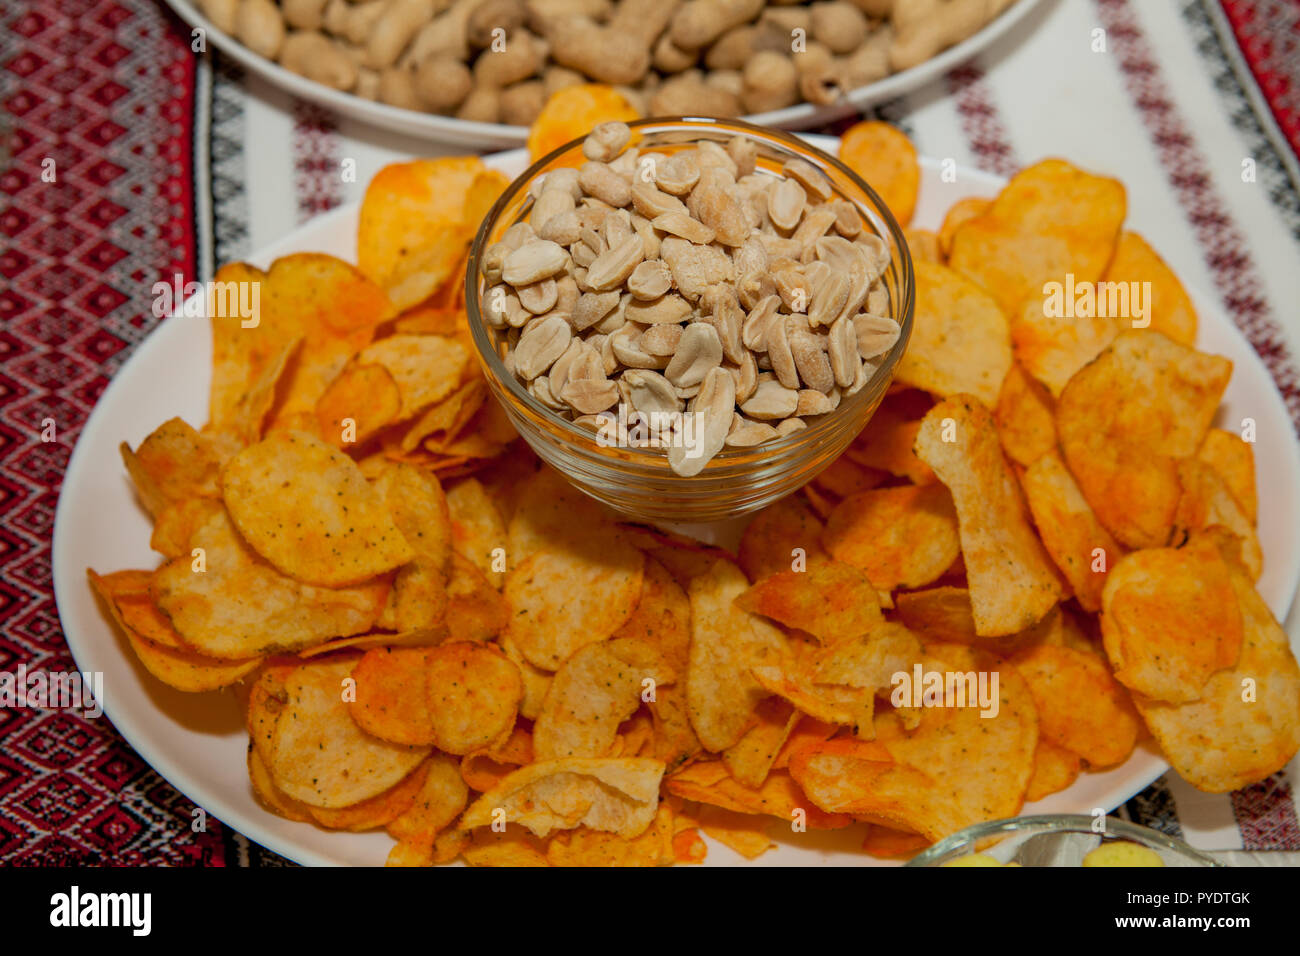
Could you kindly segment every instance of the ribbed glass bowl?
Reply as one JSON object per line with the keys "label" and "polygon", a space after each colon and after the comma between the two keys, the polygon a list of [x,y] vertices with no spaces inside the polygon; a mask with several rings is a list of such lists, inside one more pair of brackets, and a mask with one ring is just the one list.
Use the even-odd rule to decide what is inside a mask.
{"label": "ribbed glass bowl", "polygon": [[1093,831],[1095,817],[1084,815],[1057,814],[1053,815],[1031,815],[976,824],[941,840],[905,864],[912,867],[938,867],[967,855],[981,853],[1005,863],[1014,860],[1024,866],[1079,866],[1084,855],[1105,841],[1122,840],[1143,846],[1154,851],[1166,867],[1217,867],[1223,864],[1181,841],[1149,828],[1107,817],[1104,835]]}
{"label": "ribbed glass bowl", "polygon": [[538,455],[586,493],[625,514],[643,520],[706,522],[735,517],[768,505],[802,486],[838,457],[868,421],[885,394],[911,333],[914,304],[913,268],[901,229],[878,195],[843,163],[788,133],[729,120],[674,118],[633,122],[630,147],[670,154],[702,139],[724,144],[737,135],[754,141],[758,153],[757,170],[777,175],[784,163],[797,158],[811,163],[829,177],[835,197],[853,202],[866,226],[889,243],[892,260],[882,279],[890,297],[890,314],[901,324],[901,335],[866,385],[831,412],[811,420],[808,427],[785,438],[748,448],[725,448],[694,477],[674,474],[663,449],[603,446],[593,432],[571,423],[539,402],[503,364],[505,343],[482,317],[488,285],[481,273],[481,256],[512,225],[528,218],[533,202],[529,189],[538,177],[552,168],[582,165],[581,140],[571,142],[535,163],[509,186],[481,224],[469,256],[466,278],[466,305],[475,345],[489,386],[518,431]]}

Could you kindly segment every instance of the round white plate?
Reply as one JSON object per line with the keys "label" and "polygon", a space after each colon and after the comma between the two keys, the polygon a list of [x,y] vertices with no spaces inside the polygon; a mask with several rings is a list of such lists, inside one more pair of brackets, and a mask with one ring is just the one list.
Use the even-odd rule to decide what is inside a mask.
{"label": "round white plate", "polygon": [[[260,844],[303,864],[382,865],[393,842],[386,834],[330,832],[275,817],[255,803],[245,770],[246,733],[232,694],[187,694],[172,690],[148,675],[101,611],[84,577],[87,566],[100,571],[155,567],[160,559],[148,546],[151,524],[137,504],[116,448],[123,439],[134,446],[163,421],[177,414],[196,426],[206,420],[212,349],[206,320],[179,317],[164,321],[138,348],[108,386],[77,441],[63,483],[54,529],[53,566],[56,601],[67,640],[80,670],[104,673],[105,713],[141,757],[198,806]],[[1259,590],[1278,618],[1284,620],[1300,577],[1300,544],[1291,533],[1300,523],[1300,454],[1287,413],[1262,363],[1212,298],[1193,293],[1200,316],[1199,347],[1231,358],[1235,368],[1218,421],[1228,427],[1247,415],[1257,421],[1258,435],[1273,437],[1256,445],[1258,493],[1266,514],[1259,531],[1266,562]],[[1026,807],[1024,812],[1088,812],[1116,807],[1168,769],[1154,749],[1140,749],[1124,765],[1108,772],[1085,774],[1068,790]],[[249,258],[264,269],[277,257],[303,251],[325,252],[355,262],[356,205],[325,214]],[[872,863],[858,851],[860,828],[786,835],[781,846],[756,860],[757,865]],[[994,196],[1003,182],[996,176],[960,169],[954,183],[942,182],[937,162],[925,160],[915,227],[937,227],[950,204],[966,196]],[[514,177],[528,164],[523,150],[489,156],[487,163]],[[714,843],[707,858],[710,864],[738,863],[741,857]],[[809,136],[813,143],[833,153],[836,139]]]}
{"label": "round white plate", "polygon": [[[435,142],[479,149],[503,149],[523,145],[529,130],[525,127],[475,122],[391,106],[335,90],[301,76],[255,53],[214,26],[190,0],[165,0],[168,5],[190,26],[204,28],[211,43],[246,69],[302,99],[321,105],[347,117]],[[978,54],[1022,21],[1042,0],[1018,0],[1007,11],[972,36],[919,65],[849,92],[844,99],[823,107],[807,103],[741,118],[756,124],[801,129],[823,125],[858,110],[862,110],[914,90]]]}

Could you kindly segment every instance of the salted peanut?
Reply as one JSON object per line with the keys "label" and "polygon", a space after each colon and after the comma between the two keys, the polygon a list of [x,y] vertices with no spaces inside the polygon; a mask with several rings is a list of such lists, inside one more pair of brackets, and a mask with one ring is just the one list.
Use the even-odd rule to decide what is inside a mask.
{"label": "salted peanut", "polygon": [[841,317],[831,326],[828,336],[828,357],[836,385],[846,387],[852,385],[861,361],[857,345],[856,328],[852,320],[846,317]]}
{"label": "salted peanut", "polygon": [[529,285],[520,286],[516,290],[516,294],[521,305],[528,311],[536,315],[541,315],[550,311],[555,307],[558,296],[558,286],[556,281],[552,276],[546,279]]}
{"label": "salted peanut", "polygon": [[764,0],[688,0],[673,15],[669,28],[669,35],[674,43],[682,49],[696,50],[708,45],[733,28],[753,21],[762,11],[765,5]]}
{"label": "salted peanut", "polygon": [[754,173],[757,164],[758,152],[757,144],[751,139],[741,136],[734,136],[727,143],[725,149],[728,155],[736,166],[736,176],[741,177],[749,176]]}
{"label": "salted peanut", "polygon": [[650,355],[671,357],[677,350],[684,331],[682,326],[673,324],[653,325],[643,333],[640,342],[641,349]]}
{"label": "salted peanut", "polygon": [[833,193],[831,184],[823,172],[807,161],[802,159],[792,159],[782,165],[782,174],[799,182],[809,197],[813,197],[822,202],[829,201]]}
{"label": "salted peanut", "polygon": [[515,286],[527,285],[555,275],[564,270],[570,258],[564,249],[556,243],[545,240],[531,240],[509,254],[503,265],[502,274],[503,280]]}
{"label": "salted peanut", "polygon": [[544,220],[538,231],[538,237],[562,245],[570,245],[579,241],[581,232],[581,224],[577,211],[571,210],[554,215]]}
{"label": "salted peanut", "polygon": [[572,313],[572,324],[575,331],[581,332],[595,325],[611,313],[619,304],[621,296],[617,291],[604,293],[586,292],[581,294]]}
{"label": "salted peanut", "polygon": [[671,383],[659,373],[643,369],[629,369],[620,376],[619,383],[621,392],[632,407],[641,412],[666,414],[679,411],[683,405]]}
{"label": "salted peanut", "polygon": [[583,145],[583,154],[587,159],[602,163],[608,163],[617,157],[624,149],[630,140],[631,132],[626,123],[615,121],[598,124],[585,139]]}
{"label": "salted peanut", "polygon": [[535,379],[549,368],[566,350],[572,335],[570,327],[563,317],[554,314],[543,318],[535,325],[522,334],[514,351],[516,373],[526,380]]}
{"label": "salted peanut", "polygon": [[445,55],[428,57],[416,65],[414,83],[416,93],[425,108],[434,112],[445,113],[455,110],[466,100],[474,85],[473,77],[468,67],[461,61]]}
{"label": "salted peanut", "polygon": [[760,113],[787,108],[799,101],[799,73],[789,56],[782,52],[763,50],[754,54],[744,65],[742,73],[742,88],[739,94],[746,111],[753,113]]}
{"label": "salted peanut", "polygon": [[670,465],[677,474],[688,477],[698,474],[704,467],[724,446],[734,416],[735,396],[733,380],[725,369],[714,367],[707,372],[696,396],[692,399],[688,410],[696,415],[695,443],[689,447],[684,443],[670,447],[668,454]]}
{"label": "salted peanut", "polygon": [[846,272],[834,270],[828,266],[819,274],[817,282],[813,282],[812,299],[807,311],[809,323],[815,328],[831,325],[839,318],[849,298],[850,292],[851,278]]}
{"label": "salted peanut", "polygon": [[[239,0],[198,0],[199,9],[219,30],[232,36],[236,34],[236,28]],[[299,23],[289,17],[286,8],[286,18],[291,25],[307,29],[317,29],[321,22],[308,22]],[[319,0],[302,0],[313,8]],[[304,17],[309,21],[311,17]]]}
{"label": "salted peanut", "polygon": [[869,28],[867,17],[856,5],[845,0],[831,0],[831,2],[813,3],[810,8],[810,19],[811,35],[819,42],[824,44],[836,54],[845,54],[857,49],[866,38]]}
{"label": "salted peanut", "polygon": [[586,284],[592,291],[602,292],[621,286],[644,257],[644,247],[640,237],[631,234],[616,246],[612,246],[596,257],[588,268]]}
{"label": "salted peanut", "polygon": [[713,229],[694,219],[688,214],[681,212],[670,212],[656,217],[651,223],[655,229],[683,238],[694,243],[704,245],[713,241],[716,235]]}
{"label": "salted peanut", "polygon": [[841,237],[852,239],[858,236],[862,230],[862,218],[860,213],[852,203],[844,200],[838,200],[831,204],[836,213],[834,228]]}
{"label": "salted peanut", "polygon": [[738,413],[733,416],[733,422],[726,439],[726,446],[731,447],[752,447],[779,437],[779,434],[774,426],[766,423],[751,421]]}
{"label": "salted peanut", "polygon": [[668,357],[654,356],[641,349],[640,340],[645,328],[632,323],[628,323],[611,335],[607,343],[617,361],[630,368],[653,369],[664,369],[670,360]]}
{"label": "salted peanut", "polygon": [[792,349],[791,335],[794,324],[794,317],[777,315],[768,325],[765,339],[767,346],[767,357],[778,380],[787,388],[798,389],[800,385],[799,376]]}
{"label": "salted peanut", "polygon": [[561,392],[560,398],[578,413],[585,414],[595,414],[610,408],[618,402],[619,392],[616,382],[606,379],[580,379],[569,381]]}
{"label": "salted peanut", "polygon": [[657,164],[654,171],[655,182],[659,189],[678,197],[689,194],[699,180],[701,171],[700,165],[693,151],[675,153],[667,159]]}
{"label": "salted peanut", "polygon": [[768,348],[768,333],[770,325],[777,317],[781,301],[776,294],[771,294],[759,301],[749,313],[742,326],[742,342],[746,348],[756,352],[766,352]]}
{"label": "salted peanut", "polygon": [[736,292],[730,285],[716,284],[708,289],[699,299],[699,307],[703,314],[703,320],[709,323],[716,331],[722,344],[725,358],[733,362],[739,362],[745,351],[742,339],[742,327],[745,316],[739,304]]}
{"label": "salted peanut", "polygon": [[623,207],[631,203],[631,184],[606,164],[589,161],[579,169],[579,184],[586,193],[613,207]]}
{"label": "salted peanut", "polygon": [[776,427],[779,437],[786,437],[807,427],[807,423],[800,418],[796,417],[792,417],[780,422]]}
{"label": "salted peanut", "polygon": [[784,386],[778,381],[770,380],[759,382],[753,395],[739,407],[744,413],[756,419],[774,420],[787,418],[795,414],[799,403],[799,393],[795,390]]}
{"label": "salted peanut", "polygon": [[807,195],[803,187],[794,179],[784,179],[774,185],[768,193],[767,206],[768,216],[776,227],[787,232],[792,232],[798,225],[806,206]]}
{"label": "salted peanut", "polygon": [[575,336],[570,341],[565,351],[552,365],[546,377],[551,394],[557,396],[561,393],[563,388],[569,381],[571,367],[589,346],[579,338]]}
{"label": "salted peanut", "polygon": [[627,303],[626,311],[628,320],[646,325],[657,324],[677,324],[686,320],[691,314],[692,308],[689,302],[674,293],[667,293],[657,299],[644,301],[632,300]]}
{"label": "salted peanut", "polygon": [[664,264],[656,259],[644,261],[635,268],[627,280],[627,289],[636,300],[651,301],[663,295],[670,289],[672,282],[671,273]]}
{"label": "salted peanut", "polygon": [[285,38],[285,25],[279,9],[269,0],[241,0],[235,17],[234,30],[237,39],[254,52],[271,60],[275,59]]}
{"label": "salted peanut", "polygon": [[806,213],[799,226],[791,238],[801,246],[801,254],[811,254],[815,252],[815,242],[825,235],[835,222],[836,214],[834,210],[821,206]]}
{"label": "salted peanut", "polygon": [[901,333],[901,327],[894,319],[867,313],[861,313],[852,318],[858,353],[862,359],[867,360],[885,354],[893,347]]}
{"label": "salted peanut", "polygon": [[358,79],[358,67],[352,58],[334,41],[321,33],[313,31],[293,31],[285,38],[279,53],[280,63],[288,69],[331,88],[346,91],[354,88]]}
{"label": "salted peanut", "polygon": [[665,377],[675,386],[686,387],[702,382],[708,372],[720,366],[723,355],[722,344],[715,330],[708,323],[696,322],[687,326],[682,336],[676,353],[664,370]]}
{"label": "salted peanut", "polygon": [[724,251],[712,246],[698,246],[677,237],[667,237],[661,245],[661,257],[671,271],[677,289],[688,300],[696,302],[708,287],[720,282],[731,282],[735,276],[730,258]]}
{"label": "salted peanut", "polygon": [[669,213],[687,214],[686,205],[678,198],[662,190],[652,183],[636,182],[631,189],[633,207],[637,212],[651,220]]}
{"label": "salted peanut", "polygon": [[546,238],[547,227],[554,217],[564,214],[573,213],[573,224],[578,224],[575,199],[570,191],[557,184],[557,186],[544,189],[535,200],[530,213],[530,220],[542,238]]}
{"label": "salted peanut", "polygon": [[828,395],[813,389],[801,389],[798,393],[798,403],[794,414],[799,417],[820,415],[828,413],[838,407],[842,395],[838,388],[832,388]]}

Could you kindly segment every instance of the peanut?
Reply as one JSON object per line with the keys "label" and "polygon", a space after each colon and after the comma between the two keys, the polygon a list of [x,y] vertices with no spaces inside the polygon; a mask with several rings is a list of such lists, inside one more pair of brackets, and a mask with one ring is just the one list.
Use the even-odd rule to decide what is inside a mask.
{"label": "peanut", "polygon": [[201,11],[213,24],[217,29],[227,34],[234,35],[236,31],[237,15],[239,0],[199,0],[199,7]]}
{"label": "peanut", "polygon": [[438,55],[426,59],[417,66],[415,73],[415,91],[426,108],[439,112],[449,112],[456,109],[467,97],[474,85],[470,69],[462,62],[445,55]]}
{"label": "peanut", "polygon": [[356,86],[358,78],[358,67],[335,42],[320,32],[312,31],[294,31],[287,36],[281,47],[279,59],[281,64],[294,72],[334,89],[346,91],[351,90]]}
{"label": "peanut", "polygon": [[268,59],[275,59],[285,38],[285,25],[278,8],[269,0],[240,0],[235,22],[235,34],[240,41],[254,52]]}

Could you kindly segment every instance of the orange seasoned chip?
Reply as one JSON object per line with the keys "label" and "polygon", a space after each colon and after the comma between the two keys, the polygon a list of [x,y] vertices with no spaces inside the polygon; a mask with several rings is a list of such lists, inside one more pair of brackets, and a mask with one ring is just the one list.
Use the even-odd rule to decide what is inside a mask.
{"label": "orange seasoned chip", "polygon": [[640,836],[629,838],[584,827],[556,834],[549,842],[547,849],[547,860],[553,866],[588,867],[642,867],[668,865],[674,861],[673,838],[673,813],[666,804],[661,804],[650,827]]}
{"label": "orange seasoned chip", "polygon": [[[402,436],[399,447],[407,453],[420,447],[427,441],[441,443],[452,442],[462,434],[487,399],[487,385],[483,379],[475,377],[461,385],[453,392],[430,406],[411,425]],[[462,380],[466,374],[462,369]]]}
{"label": "orange seasoned chip", "polygon": [[1189,459],[1178,463],[1177,470],[1182,491],[1174,519],[1174,541],[1181,541],[1190,533],[1218,526],[1234,536],[1238,542],[1238,559],[1248,571],[1253,579],[1258,580],[1263,568],[1263,554],[1253,522],[1249,519],[1221,476],[1214,468],[1199,460]]}
{"label": "orange seasoned chip", "polygon": [[862,570],[877,589],[918,588],[939,578],[959,555],[958,523],[951,496],[941,484],[919,486],[907,485],[867,491],[847,498],[830,514],[821,542],[834,559]]}
{"label": "orange seasoned chip", "polygon": [[478,176],[485,171],[481,159],[472,156],[417,160],[385,166],[370,180],[361,206],[358,233],[358,261],[361,272],[385,290],[397,308],[406,309],[429,297],[452,276],[478,226],[482,211],[472,221],[466,207]]}
{"label": "orange seasoned chip", "polygon": [[995,405],[1001,385],[1011,365],[1011,334],[1006,317],[996,301],[972,281],[959,273],[933,262],[919,261],[914,264],[916,295],[914,323],[908,347],[894,372],[898,382],[920,388],[941,397],[962,393],[974,394],[991,409]]}
{"label": "orange seasoned chip", "polygon": [[905,237],[914,265],[921,263],[929,263],[942,265],[944,261],[944,255],[940,247],[938,234],[930,230],[909,228],[905,230]]}
{"label": "orange seasoned chip", "polygon": [[243,539],[280,571],[308,584],[331,587],[353,585],[393,569],[410,560],[415,554],[382,501],[349,456],[302,431],[272,436],[236,455],[222,471],[223,498]]}
{"label": "orange seasoned chip", "polygon": [[276,382],[276,403],[270,422],[279,426],[304,414],[314,418],[315,404],[353,356],[371,341],[376,327],[392,317],[392,306],[384,292],[348,263],[328,255],[301,253],[277,259],[266,274],[242,263],[224,266],[217,274],[213,287],[257,288],[259,309],[253,325],[227,309],[211,311],[214,343],[214,365],[210,399],[210,427],[220,430],[249,428],[248,392],[267,379],[268,370],[285,361],[286,349],[301,339],[292,361]]}
{"label": "orange seasoned chip", "polygon": [[448,577],[451,572],[452,534],[448,505],[437,477],[416,467],[401,463],[388,463],[380,471],[372,486],[376,495],[387,509],[401,535],[410,544],[414,559],[400,568],[395,578],[388,605],[379,622],[381,627],[398,631],[406,631],[435,627],[444,623],[449,602]]}
{"label": "orange seasoned chip", "polygon": [[1026,795],[1026,801],[1030,802],[1042,799],[1047,796],[1064,790],[1074,783],[1082,769],[1081,757],[1040,737],[1035,753],[1033,773],[1031,777]]}
{"label": "orange seasoned chip", "polygon": [[286,819],[298,822],[311,822],[310,808],[305,804],[288,796],[276,786],[257,747],[250,746],[247,755],[247,768],[253,793],[260,804],[273,813]]}
{"label": "orange seasoned chip", "polygon": [[928,847],[932,842],[919,834],[872,824],[868,829],[863,841],[862,850],[867,853],[878,857],[889,858],[911,857]]}
{"label": "orange seasoned chip", "polygon": [[431,745],[435,738],[432,717],[427,696],[428,666],[433,649],[426,647],[401,648],[379,647],[367,651],[356,664],[351,676],[355,684],[355,699],[349,703],[349,711],[359,726],[371,735],[400,744],[417,745]]}
{"label": "orange seasoned chip", "polygon": [[461,755],[482,749],[509,735],[514,725],[523,687],[520,671],[504,654],[494,648],[473,643],[447,643],[434,648],[429,652],[426,666],[428,703],[434,744],[445,753]]}
{"label": "orange seasoned chip", "polygon": [[1126,552],[1100,524],[1056,451],[1052,450],[1045,453],[1024,472],[1020,482],[1044,546],[1073,590],[1076,598],[1086,611],[1100,611],[1102,591],[1109,568]]}
{"label": "orange seasoned chip", "polygon": [[1016,362],[1054,396],[1058,396],[1075,373],[1092,361],[1112,342],[1122,329],[1121,321],[1106,315],[1077,315],[1065,313],[1031,296],[1012,316],[1011,337]]}
{"label": "orange seasoned chip", "polygon": [[466,346],[457,340],[435,335],[400,334],[377,340],[359,353],[358,361],[364,365],[378,365],[387,370],[396,385],[401,398],[401,406],[396,419],[407,419],[451,394],[460,384],[462,373],[471,358]]}
{"label": "orange seasoned chip", "polygon": [[1132,548],[1160,547],[1168,542],[1181,490],[1176,461],[1194,455],[1205,437],[1231,373],[1231,363],[1225,359],[1196,352],[1158,333],[1129,331],[1120,335],[1095,361],[1077,373],[1063,391],[1057,404],[1056,419],[1062,456],[1101,524],[1123,544]]}
{"label": "orange seasoned chip", "polygon": [[335,808],[306,806],[308,813],[317,824],[328,829],[362,832],[383,827],[412,808],[427,779],[428,765],[427,761],[418,766],[410,773],[387,791],[350,806]]}
{"label": "orange seasoned chip", "polygon": [[1257,521],[1258,509],[1254,459],[1251,445],[1232,432],[1214,428],[1207,433],[1197,454],[1198,459],[1211,467],[1221,478],[1252,525]]}
{"label": "orange seasoned chip", "polygon": [[382,428],[398,419],[401,410],[402,396],[392,376],[381,364],[359,364],[348,367],[329,385],[316,403],[315,412],[321,435],[332,444],[340,446],[363,443]]}
{"label": "orange seasoned chip", "polygon": [[487,641],[504,630],[509,619],[509,608],[502,596],[473,564],[458,553],[453,553],[451,574],[447,589],[448,600],[446,622],[452,641]]}
{"label": "orange seasoned chip", "polygon": [[746,732],[737,743],[723,752],[722,760],[732,778],[743,786],[753,789],[761,787],[793,728],[801,716],[790,703],[778,698],[771,698],[760,703],[757,709],[758,722]]}
{"label": "orange seasoned chip", "polygon": [[186,644],[205,654],[225,659],[246,658],[279,650],[296,650],[337,637],[366,633],[378,618],[389,592],[389,581],[382,577],[351,588],[324,588],[307,585],[279,573],[252,550],[239,535],[224,508],[197,530],[191,542],[202,556],[185,555],[167,562],[152,575],[151,595]]}
{"label": "orange seasoned chip", "polygon": [[869,468],[856,462],[846,455],[842,455],[816,476],[810,486],[805,485],[805,490],[811,487],[831,499],[831,507],[840,500],[858,492],[868,490],[877,486],[887,479],[887,473],[881,469]]}
{"label": "orange seasoned chip", "polygon": [[792,569],[797,559],[802,557],[809,567],[828,557],[820,544],[824,525],[807,505],[792,495],[763,509],[750,520],[742,535],[738,551],[738,560],[746,575],[753,581],[758,581],[780,571]]}
{"label": "orange seasoned chip", "polygon": [[1087,173],[1062,160],[1049,158],[1018,172],[986,210],[964,221],[952,234],[948,265],[983,286],[1011,317],[1019,314],[1027,298],[1042,298],[1047,282],[1065,283],[1068,273],[1078,282],[1096,282],[1102,275],[1114,251],[1126,213],[1126,191],[1120,182]]}
{"label": "orange seasoned chip", "polygon": [[753,676],[752,668],[783,652],[786,642],[785,636],[771,624],[737,606],[734,602],[750,584],[738,567],[727,560],[717,560],[708,572],[694,579],[688,588],[692,615],[692,636],[686,686],[690,721],[705,748],[720,752],[736,744],[757,720],[757,706],[768,694]]}
{"label": "orange seasoned chip", "polygon": [[862,121],[844,131],[838,157],[879,194],[900,224],[906,226],[911,220],[916,202],[920,179],[920,171],[915,148],[905,134],[889,124],[877,121]]}
{"label": "orange seasoned chip", "polygon": [[802,572],[784,570],[761,580],[738,597],[735,603],[744,610],[770,618],[784,625],[806,631],[825,643],[858,637],[883,622],[876,588],[859,569],[836,561],[827,561],[813,566]]}
{"label": "orange seasoned chip", "polygon": [[527,143],[530,160],[535,161],[574,140],[584,136],[600,123],[614,121],[630,122],[639,118],[639,113],[625,97],[612,87],[599,84],[579,84],[556,90],[549,98],[530,128]]}
{"label": "orange seasoned chip", "polygon": [[1150,283],[1150,296],[1143,294],[1145,301],[1145,316],[1132,315],[1138,321],[1146,320],[1149,324],[1141,326],[1164,334],[1175,341],[1190,347],[1195,345],[1198,322],[1196,311],[1187,293],[1178,277],[1138,233],[1125,230],[1121,234],[1112,259],[1102,279],[1106,282],[1126,284],[1131,289],[1133,283]]}
{"label": "orange seasoned chip", "polygon": [[941,586],[899,594],[896,599],[896,617],[908,628],[924,635],[928,640],[948,643],[977,644],[981,638],[976,634],[969,589],[949,586]]}
{"label": "orange seasoned chip", "polygon": [[1061,645],[1040,643],[1016,654],[1011,661],[1029,687],[1038,714],[1040,738],[1079,755],[1093,768],[1113,766],[1126,760],[1136,744],[1140,728],[1139,719],[1126,690],[1113,677],[1105,660],[1093,651],[1083,651]]}
{"label": "orange seasoned chip", "polygon": [[797,811],[804,811],[807,827],[814,829],[838,829],[849,825],[851,821],[846,815],[821,812],[815,804],[810,802],[791,775],[783,771],[774,771],[767,776],[761,787],[749,788],[732,778],[721,761],[695,763],[665,780],[667,792],[685,799],[737,813],[760,815],[793,822]]}
{"label": "orange seasoned chip", "polygon": [[907,479],[916,484],[927,484],[936,481],[933,472],[914,452],[915,438],[920,426],[920,415],[912,416],[906,408],[887,397],[845,453],[849,458],[866,467],[877,468]]}
{"label": "orange seasoned chip", "polygon": [[390,836],[404,843],[432,848],[435,840],[462,812],[468,801],[468,790],[460,777],[455,759],[442,754],[434,754],[426,761],[423,779],[411,805],[386,823],[385,827]]}
{"label": "orange seasoned chip", "polygon": [[1196,537],[1183,548],[1157,548],[1133,552],[1115,564],[1105,585],[1101,623],[1105,649],[1118,680],[1139,695],[1173,703],[1195,701],[1202,696],[1204,686],[1214,673],[1232,666],[1238,660],[1243,638],[1243,622],[1227,564],[1212,541]]}
{"label": "orange seasoned chip", "polygon": [[758,815],[740,813],[707,804],[699,808],[699,827],[705,834],[749,860],[755,859],[776,846],[766,831],[772,822]]}
{"label": "orange seasoned chip", "polygon": [[615,633],[614,637],[634,639],[653,649],[667,668],[679,675],[686,673],[691,631],[690,604],[687,595],[661,563],[647,555],[645,561],[642,591],[636,607],[630,618]]}
{"label": "orange seasoned chip", "polygon": [[1285,766],[1300,749],[1300,715],[1295,704],[1300,695],[1300,672],[1286,634],[1243,572],[1233,567],[1229,573],[1244,624],[1240,656],[1230,668],[1214,674],[1202,688],[1199,700],[1180,704],[1163,703],[1139,697],[1134,699],[1140,713],[1173,767],[1196,788],[1210,792],[1228,792],[1265,779]]}
{"label": "orange seasoned chip", "polygon": [[1041,384],[1028,375],[1018,363],[1013,363],[1003,381],[994,412],[994,418],[1003,449],[1008,458],[1022,466],[1029,466],[1043,454],[1056,448],[1055,401]]}
{"label": "orange seasoned chip", "polygon": [[452,538],[454,548],[492,582],[494,587],[500,588],[505,581],[504,563],[507,541],[506,526],[494,503],[480,482],[473,478],[466,478],[450,487],[445,494],[450,514]]}
{"label": "orange seasoned chip", "polygon": [[544,844],[519,826],[507,824],[505,830],[499,832],[494,829],[480,829],[473,832],[471,841],[464,844],[461,853],[470,867],[550,867],[546,858]]}
{"label": "orange seasoned chip", "polygon": [[991,413],[973,397],[960,396],[940,402],[926,415],[917,439],[917,454],[928,463],[950,491],[960,526],[961,548],[969,584],[976,632],[988,636],[1015,634],[1042,619],[1066,592],[1055,567],[1036,535],[1014,474],[1003,456]]}
{"label": "orange seasoned chip", "polygon": [[684,688],[678,684],[657,689],[655,700],[647,704],[653,724],[654,740],[654,756],[664,762],[669,771],[675,770],[701,751],[701,744],[692,726]]}
{"label": "orange seasoned chip", "polygon": [[168,558],[189,556],[191,539],[199,528],[223,507],[219,498],[192,498],[168,504],[157,517],[150,541],[151,548]]}
{"label": "orange seasoned chip", "polygon": [[219,462],[200,433],[179,418],[172,418],[156,429],[133,452],[125,442],[120,447],[121,455],[143,504],[153,517],[158,518],[168,505],[198,497],[218,497]]}
{"label": "orange seasoned chip", "polygon": [[938,234],[941,254],[946,259],[951,251],[952,238],[958,228],[968,220],[985,213],[992,204],[993,200],[984,198],[969,197],[956,201],[946,213]]}

